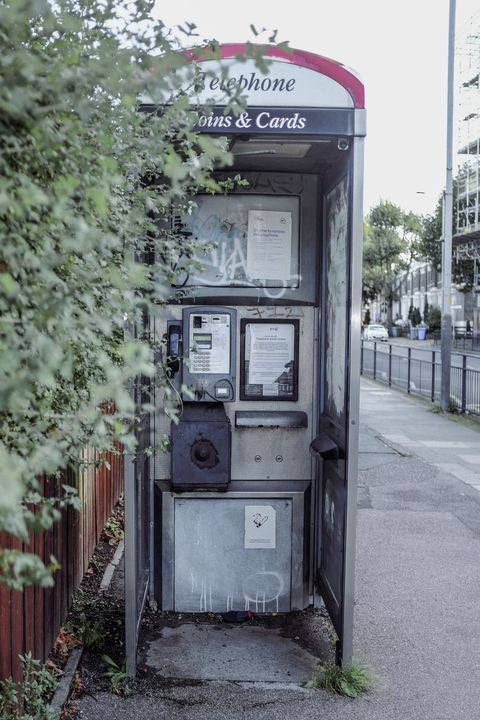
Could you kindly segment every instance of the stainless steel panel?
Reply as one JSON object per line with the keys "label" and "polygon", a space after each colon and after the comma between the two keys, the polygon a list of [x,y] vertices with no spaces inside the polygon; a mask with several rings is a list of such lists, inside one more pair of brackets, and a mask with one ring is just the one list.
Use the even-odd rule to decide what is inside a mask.
{"label": "stainless steel panel", "polygon": [[235,428],[232,437],[232,479],[279,480],[306,480],[312,477],[312,461],[308,450],[310,442],[316,430],[313,409],[314,395],[312,391],[313,375],[316,363],[317,339],[315,320],[315,309],[310,307],[275,306],[275,307],[239,308],[239,321],[243,318],[298,318],[300,323],[299,352],[299,377],[298,402],[282,402],[281,406],[274,401],[240,401],[230,404],[226,409],[233,426],[235,425],[235,410],[260,410],[266,411],[283,410],[301,410],[307,414],[308,428],[291,428],[259,429]]}
{"label": "stainless steel panel", "polygon": [[[232,424],[232,480],[309,480],[312,476],[312,460],[308,450],[309,444],[316,433],[316,397],[312,389],[317,367],[318,340],[315,308],[288,306],[238,307],[237,332],[237,343],[239,339],[239,327],[241,318],[298,318],[300,322],[299,355],[299,385],[298,402],[282,402],[281,409],[306,412],[308,428],[235,428],[235,410],[253,410],[276,411],[280,406],[274,401],[237,401],[225,404],[225,410]],[[170,418],[165,414],[163,406],[169,399],[158,394],[155,428],[156,443],[160,442],[163,436],[170,434]],[[170,455],[157,452],[155,458],[156,479],[170,479]],[[181,307],[170,307],[164,321],[156,323],[156,341],[160,341],[166,330],[167,319],[181,320]],[[237,352],[237,379],[240,375],[240,360]]]}
{"label": "stainless steel panel", "polygon": [[[233,482],[227,493],[191,492],[176,494],[171,492],[168,483],[157,482],[157,498],[162,520],[161,541],[162,609],[186,612],[220,612],[249,609],[255,612],[277,612],[303,609],[309,602],[305,565],[308,561],[308,549],[305,545],[304,526],[309,483],[271,482],[269,491],[262,488],[259,483]],[[244,547],[244,507],[253,506],[271,506],[276,512],[276,548],[254,549]]]}
{"label": "stainless steel panel", "polygon": [[[217,497],[206,498],[175,498],[175,610],[182,612],[227,612],[231,610],[250,610],[254,612],[288,612],[291,608],[292,503],[290,498],[281,499]],[[256,529],[258,533],[274,521],[275,536],[272,540],[272,547],[245,547],[245,509],[249,506],[257,510],[257,523],[265,523]]]}

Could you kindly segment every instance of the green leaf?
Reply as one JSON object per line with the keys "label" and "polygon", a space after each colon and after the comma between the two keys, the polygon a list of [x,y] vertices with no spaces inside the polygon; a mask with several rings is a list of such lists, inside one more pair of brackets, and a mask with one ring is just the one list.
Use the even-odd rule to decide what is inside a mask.
{"label": "green leaf", "polygon": [[339,689],[342,694],[348,697],[353,698],[357,697],[358,694],[355,688],[348,681],[343,678],[341,678],[338,683]]}

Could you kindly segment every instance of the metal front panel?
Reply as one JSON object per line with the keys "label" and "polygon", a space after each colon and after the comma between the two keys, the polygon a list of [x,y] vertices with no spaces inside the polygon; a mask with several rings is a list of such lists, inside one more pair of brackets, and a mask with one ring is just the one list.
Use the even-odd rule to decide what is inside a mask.
{"label": "metal front panel", "polygon": [[[298,401],[285,401],[280,404],[275,401],[238,401],[225,408],[234,428],[232,435],[232,479],[243,480],[309,480],[312,475],[312,461],[308,448],[314,432],[314,421],[312,385],[317,346],[317,340],[315,330],[315,309],[308,307],[286,307],[279,306],[270,308],[239,308],[239,318],[298,318],[300,325],[299,342]],[[307,416],[308,427],[291,429],[277,428],[235,428],[235,411],[261,410],[268,411],[278,411],[299,410],[305,412]],[[236,375],[240,376],[240,368]]]}
{"label": "metal front panel", "polygon": [[[308,603],[306,578],[308,559],[308,545],[305,541],[304,524],[308,493],[307,483],[284,483],[272,483],[272,491],[259,488],[259,483],[232,483],[231,490],[221,494],[195,492],[173,494],[166,483],[157,483],[157,511],[162,520],[162,528],[157,530],[157,553],[163,566],[158,598],[163,609],[184,612],[227,612],[231,610],[251,610],[255,612],[278,612],[303,609]],[[250,510],[258,515],[260,533],[266,532],[266,544],[256,545],[257,539],[248,535],[247,517]],[[270,535],[266,529],[273,521],[274,527]]]}
{"label": "metal front panel", "polygon": [[[240,401],[237,387],[237,400],[224,406],[232,426],[232,480],[309,480],[312,476],[312,461],[309,451],[309,445],[316,432],[316,397],[312,390],[317,368],[318,337],[317,328],[317,312],[315,308],[290,306],[237,307],[237,343],[240,337],[240,319],[298,318],[300,324],[298,384],[298,401],[286,401],[281,403],[280,410],[306,412],[308,428],[235,428],[235,412],[252,410],[279,411],[279,405],[275,400]],[[156,438],[157,444],[164,435],[170,435],[170,419],[164,412],[162,398],[159,398],[156,414]],[[156,479],[170,479],[170,454],[157,452],[155,461]],[[181,308],[170,306],[168,318],[181,320]],[[167,317],[164,324],[157,322],[157,342],[166,330]],[[240,377],[240,353],[237,352],[236,377]]]}
{"label": "metal front panel", "polygon": [[[175,498],[175,555],[174,610],[182,612],[227,612],[231,610],[250,610],[254,612],[285,612],[291,609],[290,591],[291,579],[291,500],[231,499],[222,497],[206,499],[187,498]],[[275,537],[270,548],[245,548],[245,514],[249,506],[256,509],[259,524],[264,521],[264,527],[275,522]]]}

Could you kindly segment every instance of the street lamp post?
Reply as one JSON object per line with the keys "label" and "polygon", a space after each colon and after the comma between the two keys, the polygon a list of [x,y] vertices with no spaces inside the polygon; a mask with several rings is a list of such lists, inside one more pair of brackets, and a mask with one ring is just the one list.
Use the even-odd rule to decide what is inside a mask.
{"label": "street lamp post", "polygon": [[452,336],[451,287],[452,240],[453,206],[453,120],[455,27],[456,0],[450,0],[449,7],[448,74],[447,103],[446,175],[446,187],[444,196],[443,229],[442,287],[442,316],[441,339],[441,390],[440,403],[442,410],[447,411],[450,401],[450,380]]}

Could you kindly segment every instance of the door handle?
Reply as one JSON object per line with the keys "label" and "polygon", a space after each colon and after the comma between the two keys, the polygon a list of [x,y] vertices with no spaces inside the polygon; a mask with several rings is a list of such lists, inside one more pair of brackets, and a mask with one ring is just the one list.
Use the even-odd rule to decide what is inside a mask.
{"label": "door handle", "polygon": [[334,460],[334,461],[342,458],[343,454],[339,447],[332,438],[325,434],[320,434],[310,444],[309,449],[312,456],[323,461]]}

